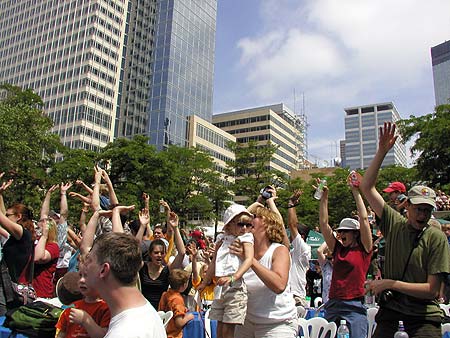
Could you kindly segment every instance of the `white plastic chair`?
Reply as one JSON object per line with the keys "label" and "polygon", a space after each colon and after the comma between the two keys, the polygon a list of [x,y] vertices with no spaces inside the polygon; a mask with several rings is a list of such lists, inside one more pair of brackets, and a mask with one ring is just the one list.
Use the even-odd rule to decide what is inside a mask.
{"label": "white plastic chair", "polygon": [[335,337],[337,328],[336,324],[333,322],[329,322],[325,319],[321,317],[315,317],[307,320],[303,318],[299,318],[299,331],[302,330],[304,334],[300,337],[309,338],[324,338],[329,331],[330,333],[329,337]]}
{"label": "white plastic chair", "polygon": [[440,307],[444,312],[446,316],[450,316],[450,304],[439,304]]}
{"label": "white plastic chair", "polygon": [[314,300],[314,307],[317,308],[323,303],[323,301],[321,297],[316,297]]}
{"label": "white plastic chair", "polygon": [[307,313],[307,312],[306,308],[300,305],[298,305],[297,307],[296,305],[298,318],[305,318]]}
{"label": "white plastic chair", "polygon": [[159,315],[162,321],[165,328],[166,328],[170,320],[173,316],[173,312],[171,311],[163,312],[165,311],[158,311],[158,315]]}
{"label": "white plastic chair", "polygon": [[375,321],[375,317],[378,311],[378,307],[375,307],[367,309],[368,328],[368,333],[367,338],[371,338],[376,328],[377,324]]}
{"label": "white plastic chair", "polygon": [[450,323],[444,323],[446,324],[442,324],[441,328],[442,330],[442,334],[443,336],[446,332],[450,332]]}

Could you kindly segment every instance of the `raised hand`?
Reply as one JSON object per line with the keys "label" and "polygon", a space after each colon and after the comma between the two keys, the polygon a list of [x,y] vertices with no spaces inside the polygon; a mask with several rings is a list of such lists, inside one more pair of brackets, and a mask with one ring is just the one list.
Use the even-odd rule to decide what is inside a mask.
{"label": "raised hand", "polygon": [[[9,179],[7,182],[3,182],[0,187],[0,194],[7,190],[11,185],[13,183],[13,179]],[[0,178],[3,177],[4,173],[3,171],[0,175]]]}
{"label": "raised hand", "polygon": [[69,183],[61,183],[60,188],[60,190],[62,194],[67,192],[67,190],[71,188],[73,184],[72,182],[67,182]]}
{"label": "raised hand", "polygon": [[149,210],[146,208],[144,208],[139,211],[139,220],[141,225],[144,226],[148,225],[150,221]]}
{"label": "raised hand", "polygon": [[396,135],[396,126],[394,123],[390,122],[384,122],[384,123],[383,127],[379,127],[379,149],[383,150],[386,153],[393,147],[398,137],[398,135]]}

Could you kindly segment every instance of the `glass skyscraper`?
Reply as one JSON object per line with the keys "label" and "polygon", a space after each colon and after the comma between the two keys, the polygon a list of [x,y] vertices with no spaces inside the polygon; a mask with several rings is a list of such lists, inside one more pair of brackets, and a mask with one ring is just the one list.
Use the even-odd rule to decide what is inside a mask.
{"label": "glass skyscraper", "polygon": [[450,40],[431,48],[432,63],[434,84],[435,96],[436,105],[450,104]]}
{"label": "glass skyscraper", "polygon": [[[130,71],[132,58],[128,55],[124,69],[125,74],[123,86],[127,88],[141,88],[139,106],[135,105],[136,99],[130,99],[126,94],[122,99],[119,117],[118,136],[131,137],[137,134],[144,134],[150,138],[150,143],[156,145],[159,150],[170,144],[187,146],[188,116],[196,115],[207,121],[212,121],[213,80],[217,0],[161,0],[157,1],[140,1],[150,8],[149,12],[154,24],[150,36],[143,33],[139,37],[135,33],[141,24],[138,16],[129,20],[130,28],[136,28],[128,31],[128,53],[139,59],[146,58],[149,66],[144,73],[150,72],[150,76],[137,73],[133,76]],[[144,84],[134,81],[136,77],[149,82]]]}

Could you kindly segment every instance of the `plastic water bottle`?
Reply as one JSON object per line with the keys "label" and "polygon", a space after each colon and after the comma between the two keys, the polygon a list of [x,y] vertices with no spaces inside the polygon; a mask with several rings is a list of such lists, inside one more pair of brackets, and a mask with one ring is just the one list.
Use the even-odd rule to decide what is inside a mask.
{"label": "plastic water bottle", "polygon": [[[159,208],[159,212],[162,213],[166,212],[165,211],[165,209],[164,205],[160,204]],[[163,201],[162,199],[161,201]]]}
{"label": "plastic water bottle", "polygon": [[318,200],[320,200],[323,194],[323,188],[327,183],[326,178],[323,178],[320,182],[314,194],[314,198]]}
{"label": "plastic water bottle", "polygon": [[404,327],[403,321],[399,321],[398,327],[398,331],[394,334],[394,338],[409,338],[409,336],[405,330]]}
{"label": "plastic water bottle", "polygon": [[346,320],[342,319],[340,321],[340,325],[337,331],[337,338],[350,338],[350,335],[349,330],[346,324]]}
{"label": "plastic water bottle", "polygon": [[[365,305],[368,309],[369,308],[375,307],[375,298],[372,292],[370,290],[366,292],[364,298]],[[373,280],[372,274],[371,276],[370,273],[367,277],[366,283],[367,282],[369,282]]]}

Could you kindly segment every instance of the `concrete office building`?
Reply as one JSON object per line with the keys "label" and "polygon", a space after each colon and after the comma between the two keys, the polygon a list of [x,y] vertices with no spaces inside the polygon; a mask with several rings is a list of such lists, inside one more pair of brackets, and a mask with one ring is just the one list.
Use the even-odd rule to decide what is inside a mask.
{"label": "concrete office building", "polygon": [[0,83],[9,83],[25,88],[31,88],[43,98],[45,111],[53,120],[55,125],[53,131],[60,135],[62,142],[69,147],[96,150],[113,140],[117,103],[119,96],[119,82],[126,24],[128,1],[40,1],[34,0],[24,1],[1,1],[0,8]]}
{"label": "concrete office building", "polygon": [[[388,102],[347,108],[344,109],[346,114],[345,119],[345,151],[343,161],[343,167],[348,167],[351,169],[363,169],[368,167],[372,160],[376,152],[378,145],[378,127],[383,125],[385,121],[395,122],[399,120],[400,116],[395,106],[392,102]],[[406,147],[401,143],[399,138],[394,146],[388,153],[383,162],[382,167],[395,164],[396,165],[407,166]]]}
{"label": "concrete office building", "polygon": [[302,115],[297,115],[284,104],[278,104],[218,114],[213,115],[213,124],[227,132],[235,136],[238,143],[247,143],[253,140],[264,146],[269,140],[274,144],[279,146],[270,163],[267,164],[270,169],[277,169],[289,175],[294,170],[306,167],[307,149],[306,137],[307,127],[306,116]]}
{"label": "concrete office building", "polygon": [[[188,135],[188,147],[195,147],[209,154],[213,159],[217,171],[223,174],[227,167],[227,161],[235,161],[235,153],[227,147],[228,142],[236,143],[236,137],[219,128],[199,117],[195,115],[191,115],[188,119],[189,130]],[[224,184],[234,183],[234,177],[226,177],[223,175]]]}
{"label": "concrete office building", "polygon": [[217,0],[82,0],[72,1],[5,0],[0,3],[0,83],[9,83],[25,88],[31,88],[43,98],[46,113],[53,119],[55,125],[53,131],[60,135],[62,142],[69,147],[97,150],[118,136],[132,137],[137,134],[150,136],[150,142],[160,149],[167,144],[187,145],[187,116],[196,114],[210,122],[212,113],[212,91]]}
{"label": "concrete office building", "polygon": [[450,41],[447,41],[436,46],[431,48],[431,52],[433,73],[434,84],[435,98],[436,105],[450,104]]}

